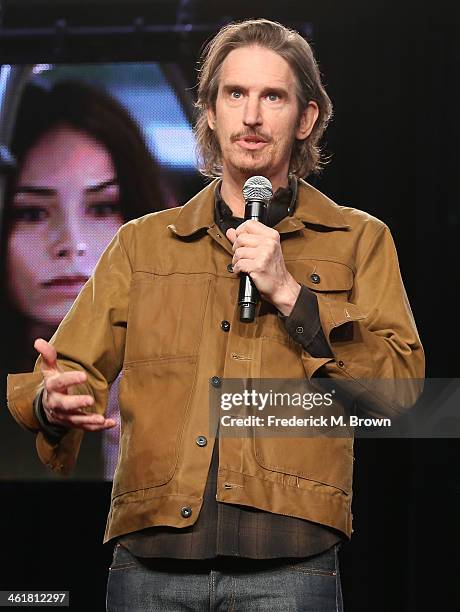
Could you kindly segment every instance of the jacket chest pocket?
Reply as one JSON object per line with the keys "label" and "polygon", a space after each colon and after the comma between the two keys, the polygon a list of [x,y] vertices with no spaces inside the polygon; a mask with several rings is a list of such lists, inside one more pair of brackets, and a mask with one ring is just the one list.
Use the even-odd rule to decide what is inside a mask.
{"label": "jacket chest pocket", "polygon": [[211,280],[207,275],[195,274],[191,275],[177,274],[162,276],[145,272],[134,272],[130,293],[125,360],[125,364],[142,361],[195,356],[198,352]]}
{"label": "jacket chest pocket", "polygon": [[[351,268],[345,264],[334,261],[309,258],[286,262],[287,268],[297,282],[307,287],[315,293],[319,299],[331,299],[341,301],[348,301],[353,287],[354,276]],[[278,341],[283,340],[295,352],[296,342],[289,337],[284,324],[277,315],[274,307],[266,303],[262,303],[257,323],[260,328],[259,335]],[[264,358],[267,362],[271,360],[276,360],[276,355],[267,355],[265,348]]]}
{"label": "jacket chest pocket", "polygon": [[337,261],[318,259],[309,259],[299,260],[287,263],[287,267],[296,280],[318,294],[327,294],[331,299],[347,300],[353,286],[354,275],[352,269],[345,264]]}

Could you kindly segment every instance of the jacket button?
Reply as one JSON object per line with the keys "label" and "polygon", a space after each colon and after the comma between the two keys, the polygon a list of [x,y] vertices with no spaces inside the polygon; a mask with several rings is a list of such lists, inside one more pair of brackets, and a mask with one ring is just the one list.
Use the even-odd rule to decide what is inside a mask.
{"label": "jacket button", "polygon": [[337,362],[339,367],[343,367],[344,366],[344,362],[341,360],[340,360]]}
{"label": "jacket button", "polygon": [[222,387],[221,386],[222,382],[221,378],[217,376],[213,376],[211,379],[211,385],[216,388]]}
{"label": "jacket button", "polygon": [[310,275],[310,278],[313,283],[318,284],[320,283],[320,279],[321,280],[319,275],[315,273],[314,273]]}
{"label": "jacket button", "polygon": [[295,330],[297,334],[302,334],[304,331],[304,327],[300,326],[296,327],[296,330]]}
{"label": "jacket button", "polygon": [[201,435],[196,438],[196,444],[201,447],[203,447],[207,445],[207,438],[204,436]]}
{"label": "jacket button", "polygon": [[233,273],[233,266],[232,264],[228,264],[227,266],[227,270],[229,273]]}
{"label": "jacket button", "polygon": [[190,506],[183,506],[180,511],[182,517],[184,518],[188,518],[191,516],[192,512],[192,510]]}
{"label": "jacket button", "polygon": [[224,320],[222,321],[221,322],[221,329],[226,332],[228,332],[230,329],[230,325],[229,321],[225,320]]}

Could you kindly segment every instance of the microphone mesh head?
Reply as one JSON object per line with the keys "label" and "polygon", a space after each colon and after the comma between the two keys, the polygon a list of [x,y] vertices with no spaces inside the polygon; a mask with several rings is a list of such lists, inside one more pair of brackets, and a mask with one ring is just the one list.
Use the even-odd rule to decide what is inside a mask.
{"label": "microphone mesh head", "polygon": [[246,201],[250,200],[254,200],[269,201],[273,195],[272,186],[271,182],[265,177],[261,176],[253,176],[248,179],[245,183],[243,187],[243,195]]}

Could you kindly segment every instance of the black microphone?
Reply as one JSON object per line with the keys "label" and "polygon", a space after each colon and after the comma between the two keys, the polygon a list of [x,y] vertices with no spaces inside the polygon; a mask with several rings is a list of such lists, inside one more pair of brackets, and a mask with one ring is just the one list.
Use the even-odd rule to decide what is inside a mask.
{"label": "black microphone", "polygon": [[[265,224],[267,217],[267,209],[268,203],[273,194],[271,182],[266,178],[262,176],[253,176],[246,181],[243,187],[243,194],[245,201],[245,220],[255,220]],[[260,300],[260,295],[255,285],[248,274],[241,272],[238,300],[238,304],[240,308],[240,322],[251,322],[255,320],[256,307]]]}

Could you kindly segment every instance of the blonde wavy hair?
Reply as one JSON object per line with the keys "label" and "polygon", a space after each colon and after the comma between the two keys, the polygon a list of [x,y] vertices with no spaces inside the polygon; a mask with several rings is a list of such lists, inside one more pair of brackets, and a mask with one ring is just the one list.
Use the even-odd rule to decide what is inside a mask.
{"label": "blonde wavy hair", "polygon": [[207,117],[207,108],[215,109],[221,67],[226,57],[232,50],[246,46],[257,45],[275,52],[288,62],[296,78],[299,117],[310,101],[315,101],[319,109],[319,115],[311,133],[305,140],[295,140],[291,155],[289,172],[301,178],[320,171],[326,162],[322,155],[319,142],[332,115],[332,103],[323,86],[319,69],[310,45],[301,35],[279,23],[263,19],[256,19],[230,24],[222,28],[218,33],[205,47],[201,57],[198,78],[197,117],[194,128],[200,171],[203,175],[210,177],[222,176],[221,152],[215,132],[209,128]]}

